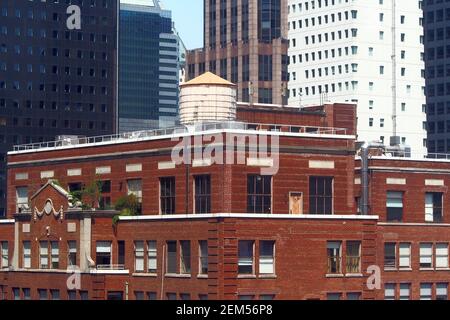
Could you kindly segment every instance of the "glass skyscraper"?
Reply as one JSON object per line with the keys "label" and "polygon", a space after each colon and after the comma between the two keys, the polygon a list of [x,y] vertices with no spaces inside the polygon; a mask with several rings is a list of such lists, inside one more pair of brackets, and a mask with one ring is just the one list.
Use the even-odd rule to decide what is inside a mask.
{"label": "glass skyscraper", "polygon": [[450,8],[450,3],[447,1],[431,1],[427,0],[422,2],[424,11],[424,30],[426,82],[427,114],[428,146],[429,153],[450,153],[450,84],[449,80],[450,72]]}
{"label": "glass skyscraper", "polygon": [[[0,218],[5,212],[7,174],[7,165],[6,152],[13,150],[13,145],[42,143],[55,140],[57,136],[93,136],[113,134],[117,128],[116,104],[117,100],[117,24],[118,8],[116,0],[62,0],[58,1],[0,0]],[[70,17],[67,11],[70,6],[76,6],[79,10],[80,27],[69,28],[67,21]],[[14,195],[8,195],[9,199],[14,199]],[[23,148],[34,148],[31,145]],[[24,179],[24,185],[29,183]]]}
{"label": "glass skyscraper", "polygon": [[121,0],[120,9],[119,40],[119,132],[125,132],[175,126],[178,115],[179,53],[179,41],[177,35],[173,33],[171,12],[162,8],[157,0]]}

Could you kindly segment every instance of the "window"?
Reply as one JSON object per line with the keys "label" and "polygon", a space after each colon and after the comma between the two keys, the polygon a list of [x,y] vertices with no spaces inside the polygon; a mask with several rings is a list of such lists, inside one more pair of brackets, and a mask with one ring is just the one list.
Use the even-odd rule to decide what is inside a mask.
{"label": "window", "polygon": [[384,268],[387,269],[395,269],[396,267],[396,244],[394,243],[385,243],[384,250]]}
{"label": "window", "polygon": [[1,257],[0,262],[0,268],[8,268],[9,266],[9,255],[8,242],[4,241],[3,240],[0,244]]}
{"label": "window", "polygon": [[164,178],[160,178],[160,206],[161,214],[175,214],[175,178],[173,177],[168,177]]}
{"label": "window", "polygon": [[449,268],[449,257],[448,244],[446,243],[439,243],[437,244],[436,245],[436,268],[442,268],[446,269]]}
{"label": "window", "polygon": [[72,290],[68,290],[67,292],[68,298],[68,300],[76,300],[76,291]]}
{"label": "window", "polygon": [[68,241],[68,266],[76,266],[77,264],[77,246],[76,241]]}
{"label": "window", "polygon": [[328,214],[333,214],[333,177],[310,177],[309,182],[309,200],[310,198],[309,204],[310,208],[309,209],[310,214],[319,214],[323,215]]}
{"label": "window", "polygon": [[138,213],[141,214],[142,210],[142,179],[129,179],[131,180],[127,180],[127,183],[128,195],[134,195],[139,204],[138,208],[136,208]]}
{"label": "window", "polygon": [[136,291],[134,292],[135,296],[135,300],[144,300],[144,292],[140,291]]}
{"label": "window", "polygon": [[12,288],[13,298],[15,300],[21,300],[20,291],[20,289],[18,288]]}
{"label": "window", "polygon": [[31,268],[31,242],[29,241],[24,241],[23,244],[23,268]]}
{"label": "window", "polygon": [[39,300],[48,300],[48,294],[46,289],[38,289],[38,292]]}
{"label": "window", "polygon": [[341,268],[341,242],[329,242],[328,241],[327,246],[328,266],[327,273],[330,274],[340,274],[342,273]]}
{"label": "window", "polygon": [[28,188],[26,187],[17,187],[16,190],[16,200],[17,212],[20,213],[23,211],[26,211],[30,209],[28,201]]}
{"label": "window", "polygon": [[350,241],[346,243],[346,273],[354,274],[358,274],[361,273],[361,242],[351,241]]}
{"label": "window", "polygon": [[387,211],[387,221],[393,222],[394,221],[402,221],[403,217],[403,192],[397,192],[389,191],[387,194],[387,199],[386,203]]}
{"label": "window", "polygon": [[399,248],[399,268],[407,269],[411,268],[411,244],[409,243],[400,243]]}
{"label": "window", "polygon": [[420,300],[431,300],[432,298],[432,284],[430,283],[422,283],[420,286]]}
{"label": "window", "polygon": [[157,300],[157,296],[156,292],[147,292],[147,299],[150,300]]}
{"label": "window", "polygon": [[437,283],[436,286],[436,300],[448,300],[448,283]]}
{"label": "window", "polygon": [[347,300],[361,300],[361,294],[360,292],[357,292],[353,293],[347,293]]}
{"label": "window", "polygon": [[327,300],[341,300],[342,298],[342,294],[340,293],[328,293],[327,296]]}
{"label": "window", "polygon": [[117,241],[118,253],[118,265],[121,267],[125,265],[125,241],[121,240],[119,240]]}
{"label": "window", "polygon": [[97,241],[96,246],[96,261],[97,267],[98,269],[105,268],[110,268],[112,263],[111,258],[111,242],[109,241]]}
{"label": "window", "polygon": [[51,289],[50,292],[52,300],[60,300],[60,291],[58,290]]}
{"label": "window", "polygon": [[395,293],[396,285],[394,284],[385,284],[385,300],[395,300]]}
{"label": "window", "polygon": [[50,242],[51,252],[51,268],[54,269],[58,269],[59,267],[59,243],[55,241],[51,241],[53,242]]}
{"label": "window", "polygon": [[89,296],[88,291],[81,291],[79,292],[80,296],[80,299],[83,300],[88,300],[89,298]]}
{"label": "window", "polygon": [[443,194],[441,193],[426,193],[425,200],[425,221],[428,222],[442,222],[443,215],[442,204]]}
{"label": "window", "polygon": [[241,274],[254,274],[254,242],[252,241],[239,241],[238,244],[238,273]]}
{"label": "window", "polygon": [[423,243],[421,244],[420,245],[420,268],[432,268],[433,266],[433,245],[430,243]]}
{"label": "window", "polygon": [[46,241],[41,241],[40,244],[40,263],[39,268],[42,269],[48,269],[49,267],[48,245],[48,242]]}
{"label": "window", "polygon": [[147,264],[147,268],[149,273],[157,273],[157,242],[155,241],[148,241],[147,244],[147,260],[148,258]]}
{"label": "window", "polygon": [[22,291],[23,292],[23,296],[24,300],[31,300],[31,292],[30,288],[23,288]]}
{"label": "window", "polygon": [[177,296],[176,293],[167,293],[166,296],[167,296],[167,300],[177,300]]}
{"label": "window", "polygon": [[168,241],[167,244],[167,263],[166,261],[167,269],[167,273],[172,274],[176,274],[177,272],[177,242],[175,241]]}
{"label": "window", "polygon": [[180,299],[183,300],[191,300],[191,297],[189,293],[180,293]]}
{"label": "window", "polygon": [[199,274],[206,275],[208,274],[208,244],[206,240],[202,241],[199,241]]}
{"label": "window", "polygon": [[190,241],[180,241],[180,250],[181,254],[180,255],[180,259],[181,273],[184,274],[190,274],[191,272],[191,254]]}
{"label": "window", "polygon": [[144,242],[142,241],[137,241],[134,243],[135,257],[135,271],[138,272],[143,272],[144,270]]}
{"label": "window", "polygon": [[200,176],[194,176],[195,182],[195,213],[203,214],[211,212],[211,179],[209,175],[204,175]]}
{"label": "window", "polygon": [[403,283],[401,284],[400,285],[400,300],[410,300],[411,290],[411,285],[409,284]]}
{"label": "window", "polygon": [[272,176],[250,175],[247,178],[247,209],[249,213],[260,213],[271,214],[271,184]]}
{"label": "window", "polygon": [[274,253],[275,249],[275,242],[273,241],[260,241],[259,246],[259,273],[262,274],[275,274],[275,257]]}
{"label": "window", "polygon": [[238,300],[254,300],[255,298],[255,296],[253,295],[238,295]]}
{"label": "window", "polygon": [[111,182],[110,180],[100,181],[100,192],[101,194],[99,204],[100,209],[103,210],[110,209],[111,207]]}

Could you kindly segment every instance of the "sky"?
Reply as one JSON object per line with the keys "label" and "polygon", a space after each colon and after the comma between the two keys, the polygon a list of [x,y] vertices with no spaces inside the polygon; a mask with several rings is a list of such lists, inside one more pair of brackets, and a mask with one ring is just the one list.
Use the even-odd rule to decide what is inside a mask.
{"label": "sky", "polygon": [[172,11],[172,16],[175,26],[181,37],[187,49],[193,49],[203,47],[203,0],[161,0],[164,8]]}

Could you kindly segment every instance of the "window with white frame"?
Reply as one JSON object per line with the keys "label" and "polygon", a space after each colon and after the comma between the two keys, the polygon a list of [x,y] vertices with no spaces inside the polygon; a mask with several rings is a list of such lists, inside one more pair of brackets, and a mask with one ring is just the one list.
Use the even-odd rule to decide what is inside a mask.
{"label": "window with white frame", "polygon": [[109,241],[97,241],[96,246],[96,264],[98,269],[105,268],[110,268],[112,263],[111,254],[112,250],[111,247],[112,243]]}
{"label": "window with white frame", "polygon": [[77,264],[77,245],[76,241],[68,241],[68,266],[76,266]]}
{"label": "window with white frame", "polygon": [[422,283],[420,286],[420,300],[432,300],[432,284],[430,283]]}
{"label": "window with white frame", "polygon": [[425,200],[425,221],[428,222],[442,222],[443,216],[443,208],[442,204],[443,194],[441,193],[426,193]]}
{"label": "window with white frame", "polygon": [[135,271],[138,272],[143,272],[144,270],[144,241],[136,241],[134,242],[135,260]]}
{"label": "window with white frame", "polygon": [[437,283],[436,286],[436,300],[448,300],[448,283]]}
{"label": "window with white frame", "polygon": [[8,243],[7,241],[3,241],[1,242],[0,243],[0,251],[1,255],[0,264],[0,268],[8,268],[9,266],[9,252]]}
{"label": "window with white frame", "polygon": [[147,260],[148,258],[147,265],[147,269],[149,273],[157,273],[157,242],[155,241],[148,241],[147,244]]}
{"label": "window with white frame", "polygon": [[30,209],[29,205],[28,196],[28,187],[17,187],[16,190],[16,209],[18,213],[21,213],[22,211],[26,211]]}
{"label": "window with white frame", "polygon": [[401,222],[403,219],[403,201],[404,193],[402,192],[392,191],[388,191],[387,194],[386,206],[387,210],[387,221],[392,222]]}
{"label": "window with white frame", "polygon": [[348,241],[346,244],[346,273],[351,274],[357,274],[361,273],[361,242],[359,241]]}
{"label": "window with white frame", "polygon": [[23,268],[31,268],[31,242],[29,241],[24,241],[23,244]]}
{"label": "window with white frame", "polygon": [[139,214],[141,213],[142,193],[142,179],[131,179],[127,181],[128,195],[134,195],[136,198],[139,204],[139,206],[137,209],[137,210]]}
{"label": "window with white frame", "polygon": [[167,249],[166,272],[169,274],[174,274],[178,273],[177,260],[177,242],[175,241],[167,241]]}
{"label": "window with white frame", "polygon": [[403,283],[401,284],[400,285],[400,300],[410,300],[411,290],[411,285],[408,283]]}
{"label": "window with white frame", "polygon": [[448,243],[440,243],[436,244],[436,268],[443,268],[445,269],[449,267],[449,256]]}
{"label": "window with white frame", "polygon": [[395,269],[396,267],[396,244],[394,243],[385,243],[384,248],[384,268],[387,269]]}
{"label": "window with white frame", "polygon": [[239,241],[238,246],[238,273],[241,274],[254,274],[254,242],[252,241]]}
{"label": "window with white frame", "polygon": [[53,242],[50,242],[51,254],[51,269],[58,269],[59,267],[59,243],[55,241],[51,241]]}
{"label": "window with white frame", "polygon": [[431,243],[423,243],[421,244],[420,245],[420,268],[432,268],[433,266],[433,244]]}
{"label": "window with white frame", "polygon": [[399,268],[407,269],[411,268],[411,244],[409,243],[400,243],[399,248]]}
{"label": "window with white frame", "polygon": [[180,241],[180,259],[181,273],[184,274],[190,274],[191,272],[191,254],[190,241]]}
{"label": "window with white frame", "polygon": [[208,274],[208,245],[206,240],[201,240],[203,241],[199,241],[199,274],[206,275]]}
{"label": "window with white frame", "polygon": [[41,241],[39,244],[39,268],[42,269],[48,269],[49,267],[49,261],[48,246],[48,242],[46,241]]}
{"label": "window with white frame", "polygon": [[259,246],[259,252],[260,250],[259,259],[259,273],[262,274],[275,274],[275,242],[273,241],[260,241]]}
{"label": "window with white frame", "polygon": [[394,284],[385,284],[385,295],[384,300],[395,300],[395,295],[396,285]]}
{"label": "window with white frame", "polygon": [[327,272],[329,274],[338,274],[342,273],[341,262],[342,257],[341,256],[341,251],[342,243],[339,241],[329,241],[327,244],[328,267]]}

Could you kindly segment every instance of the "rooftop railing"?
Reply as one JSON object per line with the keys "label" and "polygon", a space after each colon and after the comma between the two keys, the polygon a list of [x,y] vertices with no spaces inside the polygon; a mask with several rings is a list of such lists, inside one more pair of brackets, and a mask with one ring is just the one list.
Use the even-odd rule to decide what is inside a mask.
{"label": "rooftop railing", "polygon": [[169,128],[131,132],[118,134],[88,137],[67,136],[59,140],[45,142],[17,145],[13,149],[14,152],[25,151],[30,151],[51,148],[70,146],[78,147],[100,143],[116,143],[138,141],[159,137],[202,132],[221,130],[238,130],[251,131],[274,132],[280,132],[300,134],[325,135],[347,135],[347,129],[341,128],[306,126],[285,125],[277,124],[246,123],[240,122],[222,122],[220,123],[201,123],[188,126],[182,126]]}

